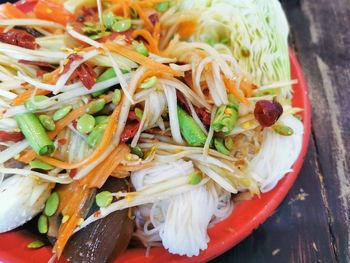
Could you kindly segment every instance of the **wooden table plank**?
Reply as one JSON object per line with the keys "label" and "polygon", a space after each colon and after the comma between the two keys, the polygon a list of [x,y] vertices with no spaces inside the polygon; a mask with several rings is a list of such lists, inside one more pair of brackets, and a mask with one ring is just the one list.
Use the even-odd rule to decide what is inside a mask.
{"label": "wooden table plank", "polygon": [[[350,262],[350,245],[349,219],[350,185],[349,166],[350,158],[346,152],[350,152],[350,104],[350,34],[348,28],[350,24],[350,2],[346,0],[284,0],[283,2],[291,27],[291,40],[299,58],[309,85],[311,99],[313,107],[313,129],[310,148],[305,164],[294,187],[284,202],[275,214],[246,240],[213,262],[270,262]],[[289,200],[295,196],[301,188],[309,194],[304,202],[298,201],[288,205]],[[279,252],[274,257],[271,252],[279,248]],[[311,245],[314,241],[316,245],[316,249]]]}
{"label": "wooden table plank", "polygon": [[349,228],[350,180],[349,173],[350,159],[348,153],[350,149],[350,117],[348,113],[350,109],[350,103],[349,99],[350,93],[350,34],[348,28],[350,24],[350,4],[348,0],[335,0],[331,1],[321,0],[287,2],[288,15],[292,26],[292,35],[298,55],[308,80],[313,108],[313,134],[316,144],[316,152],[321,172],[324,180],[325,198],[328,204],[327,208],[329,213],[331,233],[335,242],[336,259],[340,262],[350,262],[350,233]]}
{"label": "wooden table plank", "polygon": [[282,204],[274,214],[259,228],[248,238],[228,252],[212,261],[216,263],[226,262],[245,263],[256,263],[267,262],[271,263],[288,262],[302,263],[317,262],[335,262],[335,257],[331,241],[332,238],[328,226],[328,215],[322,200],[322,189],[320,179],[320,172],[317,167],[316,151],[314,141],[311,139],[309,150],[304,165],[294,186]]}

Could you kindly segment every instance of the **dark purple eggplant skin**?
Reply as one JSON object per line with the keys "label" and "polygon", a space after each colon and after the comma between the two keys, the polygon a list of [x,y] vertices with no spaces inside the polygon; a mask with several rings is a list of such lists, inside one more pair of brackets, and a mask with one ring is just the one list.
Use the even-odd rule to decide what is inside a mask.
{"label": "dark purple eggplant skin", "polygon": [[[69,261],[75,263],[99,263],[110,262],[126,250],[132,236],[134,228],[134,221],[129,218],[128,208],[123,210],[114,212],[104,218],[94,222],[72,236],[69,241],[64,250],[63,257]],[[104,191],[116,192],[119,191],[127,191],[127,185],[124,180],[110,177],[102,188],[97,192]],[[98,208],[94,202],[92,207],[89,211],[89,215],[98,210]]]}

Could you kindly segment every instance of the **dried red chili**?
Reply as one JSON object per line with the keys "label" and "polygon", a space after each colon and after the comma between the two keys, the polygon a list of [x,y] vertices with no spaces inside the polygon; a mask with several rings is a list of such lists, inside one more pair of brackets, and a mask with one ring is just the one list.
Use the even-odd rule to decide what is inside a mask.
{"label": "dried red chili", "polygon": [[12,30],[8,32],[4,32],[0,33],[0,42],[1,42],[29,49],[36,49],[40,48],[40,45],[35,42],[35,37],[28,33],[24,31],[20,30]]}
{"label": "dried red chili", "polygon": [[[211,119],[211,114],[206,111],[205,108],[201,108],[194,106],[194,108],[197,114],[199,119],[201,120],[204,125],[210,125]],[[178,104],[189,114],[191,114],[191,111],[186,99],[185,98],[183,94],[177,90],[176,93],[178,101]]]}
{"label": "dried red chili", "polygon": [[21,59],[19,60],[18,61],[18,62],[23,64],[32,65],[45,68],[55,69],[56,67],[52,65],[47,62],[35,61],[33,61]]}
{"label": "dried red chili", "polygon": [[207,112],[205,108],[201,108],[195,107],[195,110],[199,118],[202,122],[205,125],[209,126],[211,122],[211,114],[208,112]]}
{"label": "dried red chili", "polygon": [[103,43],[109,40],[112,41],[118,37],[123,36],[125,41],[129,44],[131,44],[133,40],[132,35],[133,29],[130,29],[124,32],[112,32],[112,33],[97,40],[98,42]]}
{"label": "dried red chili", "polygon": [[67,72],[69,71],[67,70],[69,70],[72,63],[77,60],[82,60],[83,58],[83,57],[75,53],[70,54],[67,58],[67,61],[64,66],[63,70],[61,74],[63,74]]}
{"label": "dried red chili", "polygon": [[91,66],[85,63],[82,63],[76,70],[76,71],[79,77],[83,84],[87,89],[91,89],[92,87],[96,82],[96,73]]}
{"label": "dried red chili", "polygon": [[68,142],[69,141],[65,138],[62,138],[58,139],[58,144],[63,145],[67,144]]}
{"label": "dried red chili", "polygon": [[256,103],[254,111],[254,115],[256,119],[260,124],[263,127],[269,127],[276,123],[279,118],[282,114],[283,112],[283,108],[279,102],[275,101],[261,100]]}
{"label": "dried red chili", "polygon": [[138,122],[132,121],[134,122],[129,123],[125,126],[124,130],[121,135],[120,139],[122,143],[126,142],[135,136],[140,125],[140,123]]}
{"label": "dried red chili", "polygon": [[22,140],[24,139],[24,135],[20,132],[10,132],[0,131],[0,141],[5,142],[9,142],[9,141],[13,142],[17,142]]}
{"label": "dried red chili", "polygon": [[69,173],[69,175],[71,178],[75,177],[76,173],[77,175],[78,170],[75,168],[76,169],[71,169]]}

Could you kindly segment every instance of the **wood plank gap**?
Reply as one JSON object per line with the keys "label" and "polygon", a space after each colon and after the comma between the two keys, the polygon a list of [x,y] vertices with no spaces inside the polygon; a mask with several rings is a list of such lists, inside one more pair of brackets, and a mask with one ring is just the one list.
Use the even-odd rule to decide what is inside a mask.
{"label": "wood plank gap", "polygon": [[332,247],[334,255],[336,262],[339,262],[339,255],[338,250],[336,244],[336,240],[333,228],[332,226],[334,221],[332,215],[331,211],[329,207],[329,204],[327,196],[327,187],[324,182],[324,174],[322,170],[322,166],[319,159],[319,148],[318,143],[316,139],[315,132],[313,126],[311,128],[311,132],[312,140],[309,142],[313,142],[315,147],[316,160],[316,172],[319,176],[319,178],[321,189],[321,193],[323,204],[324,205],[327,217],[328,225],[328,230],[330,235]]}

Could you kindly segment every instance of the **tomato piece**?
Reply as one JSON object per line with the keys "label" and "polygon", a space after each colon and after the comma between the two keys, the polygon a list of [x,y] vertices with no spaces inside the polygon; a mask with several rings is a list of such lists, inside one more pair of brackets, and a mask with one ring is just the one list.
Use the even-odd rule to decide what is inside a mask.
{"label": "tomato piece", "polygon": [[24,13],[19,9],[15,6],[10,3],[0,4],[0,18],[12,18],[10,19],[17,18],[25,18],[27,17],[25,13]]}
{"label": "tomato piece", "polygon": [[20,141],[24,139],[24,135],[20,132],[10,132],[0,131],[0,141],[4,142],[13,141],[11,142],[16,142]]}
{"label": "tomato piece", "polygon": [[256,103],[255,107],[254,112],[255,119],[259,122],[262,127],[269,127],[275,124],[283,112],[283,108],[280,103],[276,101],[261,100]]}
{"label": "tomato piece", "polygon": [[73,15],[66,10],[65,9],[63,5],[63,2],[55,0],[39,0],[35,7],[34,8],[34,13],[37,18],[51,21],[59,23],[63,25],[67,24],[67,22],[73,18]]}

